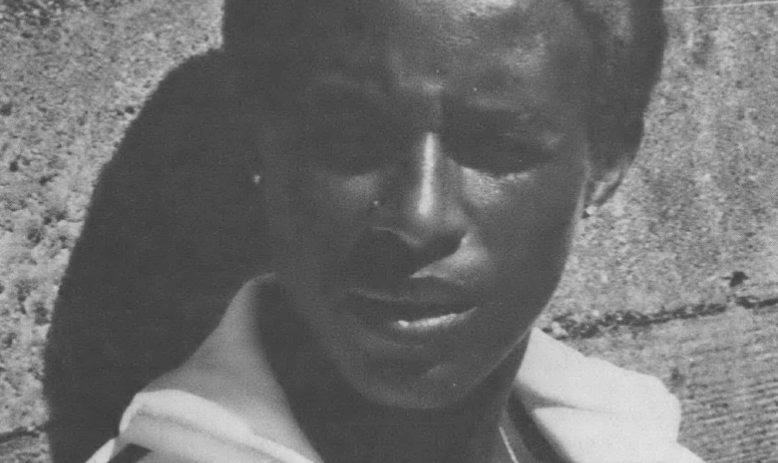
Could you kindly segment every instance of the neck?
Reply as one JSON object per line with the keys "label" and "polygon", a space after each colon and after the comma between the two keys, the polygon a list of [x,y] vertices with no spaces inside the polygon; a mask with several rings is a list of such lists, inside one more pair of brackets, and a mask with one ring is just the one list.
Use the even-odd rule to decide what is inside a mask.
{"label": "neck", "polygon": [[341,380],[334,367],[317,348],[303,323],[292,315],[292,310],[284,310],[281,298],[267,302],[269,319],[263,326],[273,326],[263,336],[270,361],[278,380],[286,392],[297,420],[316,449],[325,461],[336,461],[340,463],[425,462],[469,463],[495,461],[495,449],[500,449],[499,425],[511,393],[513,382],[526,346],[524,341],[510,354],[485,382],[456,404],[438,410],[412,410],[387,407],[368,401]]}

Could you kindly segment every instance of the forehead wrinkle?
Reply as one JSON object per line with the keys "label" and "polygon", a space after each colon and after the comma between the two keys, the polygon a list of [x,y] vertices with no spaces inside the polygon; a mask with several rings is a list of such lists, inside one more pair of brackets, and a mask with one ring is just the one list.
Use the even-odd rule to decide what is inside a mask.
{"label": "forehead wrinkle", "polygon": [[483,42],[483,38],[494,30],[495,20],[500,21],[501,17],[524,11],[536,0],[395,0],[395,11],[400,12],[400,20],[396,23],[403,24],[406,29],[399,37],[407,49],[412,49],[414,42],[419,49],[424,41],[440,48],[439,52],[455,53],[478,42]]}
{"label": "forehead wrinkle", "polygon": [[428,13],[438,14],[443,13],[458,21],[477,19],[487,19],[501,14],[508,10],[516,8],[524,9],[530,4],[532,0],[415,0],[411,1],[405,0],[404,5],[423,14]]}
{"label": "forehead wrinkle", "polygon": [[497,62],[510,57],[504,64],[513,68],[524,65],[526,70],[539,70],[551,44],[556,45],[564,43],[571,30],[582,30],[571,7],[563,0],[398,0],[397,9],[404,18],[396,22],[406,29],[396,36],[399,47],[410,54],[419,57],[405,56],[408,60],[428,63],[435,62],[436,73],[445,72],[447,67],[457,68],[463,65],[476,66]]}
{"label": "forehead wrinkle", "polygon": [[[565,0],[387,0],[381,9],[371,10],[370,14],[387,13],[388,34],[382,36],[389,41],[373,38],[371,29],[363,30],[369,36],[341,36],[331,49],[329,64],[360,78],[384,76],[398,79],[396,85],[420,79],[435,83],[446,82],[449,90],[480,93],[511,99],[506,90],[519,90],[532,81],[565,81],[548,75],[549,65],[581,77],[581,63],[586,64],[588,36],[570,5]],[[490,12],[461,21],[460,17],[479,9]]]}

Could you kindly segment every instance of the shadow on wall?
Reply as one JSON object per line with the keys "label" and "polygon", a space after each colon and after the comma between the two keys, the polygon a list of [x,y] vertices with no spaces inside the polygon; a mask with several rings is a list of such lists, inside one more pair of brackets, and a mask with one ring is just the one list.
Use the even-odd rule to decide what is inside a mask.
{"label": "shadow on wall", "polygon": [[252,115],[243,109],[247,106],[232,94],[231,80],[219,51],[190,59],[166,77],[127,132],[119,148],[99,177],[80,239],[76,245],[57,299],[45,359],[46,374],[44,388],[51,407],[50,441],[53,456],[57,462],[82,462],[115,433],[120,415],[133,395],[153,378],[179,364],[214,327],[231,296],[245,280],[260,273],[267,258],[255,175],[258,157],[252,141]]}

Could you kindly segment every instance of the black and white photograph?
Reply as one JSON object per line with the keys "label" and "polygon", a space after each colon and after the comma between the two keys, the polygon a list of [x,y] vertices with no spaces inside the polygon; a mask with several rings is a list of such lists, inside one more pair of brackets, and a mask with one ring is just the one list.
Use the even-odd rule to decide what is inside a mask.
{"label": "black and white photograph", "polygon": [[0,0],[0,463],[778,463],[778,1],[705,0]]}

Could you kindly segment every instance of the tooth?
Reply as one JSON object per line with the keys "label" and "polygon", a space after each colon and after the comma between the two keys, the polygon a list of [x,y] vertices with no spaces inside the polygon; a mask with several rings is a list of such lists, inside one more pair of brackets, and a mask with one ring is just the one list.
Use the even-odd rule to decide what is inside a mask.
{"label": "tooth", "polygon": [[421,329],[421,330],[434,328],[450,322],[457,318],[458,314],[446,314],[446,315],[411,321],[403,320],[398,320],[398,326],[402,329]]}

